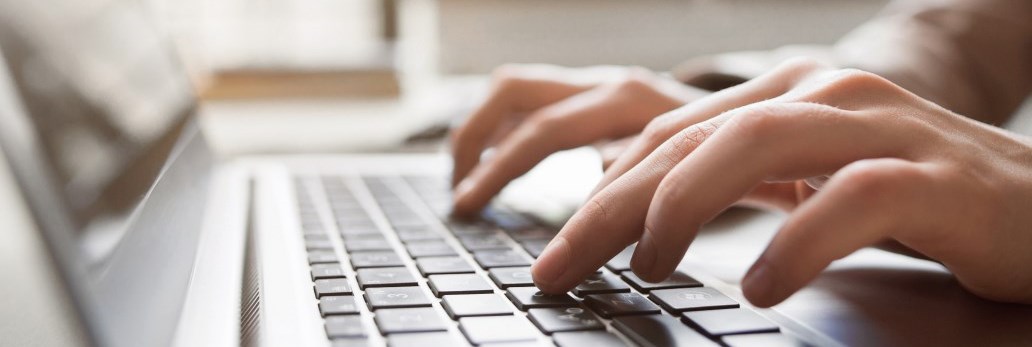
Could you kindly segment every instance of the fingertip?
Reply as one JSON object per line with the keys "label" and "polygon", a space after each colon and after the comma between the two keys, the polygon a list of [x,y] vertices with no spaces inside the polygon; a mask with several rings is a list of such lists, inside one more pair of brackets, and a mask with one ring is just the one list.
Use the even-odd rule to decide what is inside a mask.
{"label": "fingertip", "polygon": [[777,282],[774,275],[765,261],[761,257],[761,260],[757,261],[747,273],[742,282],[742,290],[745,297],[752,305],[763,308],[767,308],[775,305],[781,302],[785,297],[779,297]]}
{"label": "fingertip", "polygon": [[570,252],[568,240],[561,236],[556,236],[548,245],[532,266],[531,270],[532,278],[536,286],[542,291],[548,293],[559,293],[567,290],[560,281],[570,264]]}

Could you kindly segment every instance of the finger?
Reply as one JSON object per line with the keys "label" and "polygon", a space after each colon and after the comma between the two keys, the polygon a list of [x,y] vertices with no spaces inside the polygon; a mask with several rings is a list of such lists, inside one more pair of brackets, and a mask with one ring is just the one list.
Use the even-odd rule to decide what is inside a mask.
{"label": "finger", "polygon": [[606,172],[591,194],[595,194],[631,169],[657,148],[668,138],[682,129],[706,120],[731,109],[773,98],[783,94],[799,81],[824,67],[806,60],[794,60],[784,64],[771,72],[739,85],[719,91],[659,117],[647,126],[643,133]]}
{"label": "finger", "polygon": [[609,167],[630,144],[634,141],[637,135],[634,135],[597,145],[596,146],[602,161],[602,167],[603,171]]}
{"label": "finger", "polygon": [[[565,292],[603,265],[606,261],[640,238],[648,204],[656,187],[666,172],[675,165],[677,161],[657,159],[654,166],[638,166],[591,198],[564,226],[558,235],[551,241],[532,268],[534,282],[541,290],[551,293]],[[682,131],[684,139],[701,143],[728,120],[732,114],[725,114],[701,123],[693,125]],[[685,146],[683,142],[669,141],[660,146],[664,149],[690,151],[693,146]]]}
{"label": "finger", "polygon": [[811,281],[832,262],[865,247],[873,245],[900,231],[924,228],[917,219],[909,218],[925,208],[934,204],[923,191],[929,181],[928,164],[920,164],[898,159],[870,159],[856,162],[845,167],[833,176],[826,186],[811,199],[805,202],[790,217],[746,275],[742,285],[744,294],[755,306],[768,307],[779,303]]}
{"label": "finger", "polygon": [[[632,258],[632,268],[638,276],[647,281],[661,281],[674,271],[700,227],[765,181],[793,180],[830,173],[853,161],[875,157],[897,156],[904,147],[898,140],[878,131],[875,122],[856,113],[816,104],[765,102],[733,110],[734,116],[715,134],[686,157],[679,146],[658,149],[659,155],[650,155],[639,166],[655,166],[660,161],[683,159],[670,171],[658,186],[649,206],[644,233]],[[671,141],[684,141],[675,136]]]}
{"label": "finger", "polygon": [[558,151],[586,145],[605,139],[622,137],[639,131],[654,116],[677,106],[679,102],[658,94],[643,93],[639,90],[629,92],[628,88],[645,88],[641,86],[631,87],[625,82],[603,86],[584,92],[543,108],[528,117],[526,122],[498,145],[491,159],[477,166],[457,187],[453,212],[459,215],[470,214],[481,209],[511,181],[524,174],[549,155]]}
{"label": "finger", "polygon": [[580,84],[566,82],[564,74],[554,68],[528,67],[511,67],[496,73],[495,82],[487,99],[474,111],[466,122],[455,131],[452,139],[453,169],[453,186],[457,185],[479,161],[481,153],[485,148],[491,138],[505,135],[497,133],[499,128],[513,117],[558,101],[589,89],[594,85],[588,83]]}

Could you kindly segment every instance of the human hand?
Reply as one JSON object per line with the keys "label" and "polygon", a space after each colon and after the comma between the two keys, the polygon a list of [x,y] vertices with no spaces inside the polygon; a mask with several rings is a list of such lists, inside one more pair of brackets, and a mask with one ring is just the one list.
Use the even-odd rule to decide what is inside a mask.
{"label": "human hand", "polygon": [[[638,241],[631,263],[634,273],[648,281],[661,281],[675,270],[700,226],[734,203],[747,199],[792,211],[788,219],[743,279],[743,293],[755,306],[774,306],[811,281],[830,263],[864,247],[887,241],[897,242],[945,265],[965,288],[980,296],[997,301],[1032,303],[1032,141],[952,113],[870,73],[853,70],[831,70],[807,61],[797,59],[746,83],[713,94],[656,118],[607,171],[596,192],[551,242],[531,270],[536,284],[544,291],[554,293],[569,290],[628,245]],[[816,191],[803,180],[830,176]]]}
{"label": "human hand", "polygon": [[[470,215],[481,209],[512,180],[522,175],[550,154],[558,151],[595,143],[599,141],[625,137],[639,132],[654,117],[702,96],[707,93],[640,68],[610,66],[573,69],[542,65],[512,65],[500,68],[494,74],[492,91],[486,101],[472,114],[467,122],[453,133],[452,144],[454,163],[452,184],[455,188],[454,215]],[[480,162],[482,152],[492,146],[496,148],[488,161]]]}

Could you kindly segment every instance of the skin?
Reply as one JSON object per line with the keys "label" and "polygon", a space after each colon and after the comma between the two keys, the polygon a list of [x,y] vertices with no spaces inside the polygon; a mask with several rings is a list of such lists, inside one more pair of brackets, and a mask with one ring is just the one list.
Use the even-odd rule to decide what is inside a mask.
{"label": "skin", "polygon": [[[747,83],[699,98],[651,120],[610,166],[592,196],[555,237],[531,269],[536,284],[543,292],[566,292],[627,246],[638,241],[631,265],[635,274],[648,281],[661,281],[674,271],[701,226],[735,203],[788,210],[788,219],[742,280],[743,293],[755,305],[766,308],[782,301],[814,279],[830,263],[864,247],[889,243],[944,264],[970,292],[993,301],[1032,303],[1032,214],[1032,141],[954,113],[917,96],[876,75],[862,71],[829,69],[807,60],[793,60]],[[457,190],[457,200],[478,191],[479,181]],[[509,166],[493,162],[520,155],[494,158],[484,170],[506,170]],[[561,142],[570,132],[550,133],[539,140]],[[455,208],[475,209],[487,202],[482,197]],[[497,172],[498,177],[515,178],[524,171]],[[625,113],[606,120],[635,118]],[[454,146],[468,145],[459,139]]]}

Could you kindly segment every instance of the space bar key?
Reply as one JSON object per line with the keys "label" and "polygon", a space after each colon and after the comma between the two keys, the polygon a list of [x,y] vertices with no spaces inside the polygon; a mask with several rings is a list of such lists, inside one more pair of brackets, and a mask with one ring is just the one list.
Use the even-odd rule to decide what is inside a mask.
{"label": "space bar key", "polygon": [[642,346],[720,346],[682,323],[678,319],[664,315],[640,315],[636,316],[617,317],[613,319],[614,327],[619,331],[627,336],[635,343]]}

